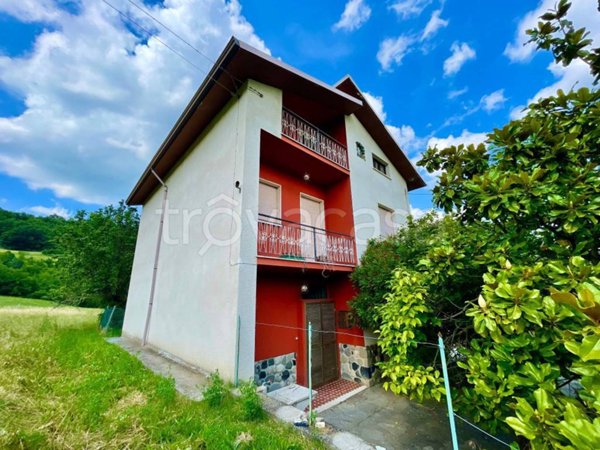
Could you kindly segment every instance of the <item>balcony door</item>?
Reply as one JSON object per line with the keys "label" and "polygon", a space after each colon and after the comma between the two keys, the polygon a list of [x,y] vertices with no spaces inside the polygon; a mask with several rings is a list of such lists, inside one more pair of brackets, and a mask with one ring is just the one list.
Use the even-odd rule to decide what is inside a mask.
{"label": "balcony door", "polygon": [[301,194],[300,199],[301,221],[303,225],[301,235],[303,258],[310,259],[323,260],[326,255],[326,246],[325,223],[324,204],[323,200],[305,194]]}

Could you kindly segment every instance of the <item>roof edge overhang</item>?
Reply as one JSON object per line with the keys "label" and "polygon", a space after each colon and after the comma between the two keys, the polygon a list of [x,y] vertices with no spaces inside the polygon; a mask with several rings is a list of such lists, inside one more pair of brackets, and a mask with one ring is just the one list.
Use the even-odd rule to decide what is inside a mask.
{"label": "roof edge overhang", "polygon": [[361,91],[350,75],[347,75],[334,86],[338,89],[363,101],[363,106],[354,113],[358,119],[366,129],[403,177],[407,184],[407,188],[409,191],[426,186],[425,182],[422,178],[413,164],[390,133],[388,129],[363,96]]}
{"label": "roof edge overhang", "polygon": [[359,110],[363,105],[362,99],[356,97],[304,73],[281,61],[233,37],[229,41],[202,83],[147,166],[127,198],[127,205],[143,205],[160,184],[154,174],[164,179],[186,153],[192,144],[233,96],[239,96],[239,91],[247,80],[252,79],[265,84],[283,89],[296,90],[308,97],[323,102],[328,106],[345,114],[350,114]]}

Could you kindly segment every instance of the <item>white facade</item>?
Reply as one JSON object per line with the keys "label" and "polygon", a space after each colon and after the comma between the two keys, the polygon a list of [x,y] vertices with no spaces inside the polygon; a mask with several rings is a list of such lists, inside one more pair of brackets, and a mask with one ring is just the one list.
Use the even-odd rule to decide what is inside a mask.
{"label": "white facade", "polygon": [[[159,259],[153,309],[148,331],[148,344],[170,353],[195,366],[208,371],[218,370],[225,379],[248,379],[254,376],[256,292],[257,271],[256,260],[261,129],[281,137],[282,91],[254,81],[248,81],[239,98],[232,98],[191,147],[187,154],[164,180],[168,187],[168,204]],[[406,182],[357,118],[350,114],[345,119],[357,247],[359,256],[364,252],[368,240],[380,234],[378,207],[384,207],[395,211],[397,223],[409,213]],[[160,187],[148,198],[143,209],[134,260],[123,330],[123,336],[141,340],[144,333],[159,226],[163,191]],[[373,169],[372,153],[387,164],[387,177]],[[356,141],[365,147],[365,160],[356,155]]]}
{"label": "white facade", "polygon": [[[235,378],[238,316],[240,321],[239,350],[239,377],[244,380],[253,376],[256,279],[256,219],[257,215],[260,136],[261,129],[280,136],[282,102],[281,91],[249,80],[249,85],[263,93],[262,98],[244,87],[240,100],[232,99],[195,142],[188,153],[164,181],[168,187],[168,205],[158,265],[155,297],[148,335],[148,344],[166,351],[193,365],[211,371],[217,369],[224,378]],[[123,336],[141,340],[143,336],[149,297],[163,191],[159,188],[144,205],[135,253],[123,330]],[[238,180],[241,191],[235,187]]]}
{"label": "white facade", "polygon": [[[366,248],[368,239],[380,236],[382,231],[380,223],[380,207],[394,211],[394,221],[396,225],[401,225],[410,212],[406,182],[396,168],[389,160],[356,116],[353,114],[346,117],[345,123],[346,127],[351,186],[357,251],[360,258]],[[387,164],[387,176],[374,169],[372,161],[372,154]],[[356,145],[357,141],[363,146],[365,151],[364,159],[358,155]]]}

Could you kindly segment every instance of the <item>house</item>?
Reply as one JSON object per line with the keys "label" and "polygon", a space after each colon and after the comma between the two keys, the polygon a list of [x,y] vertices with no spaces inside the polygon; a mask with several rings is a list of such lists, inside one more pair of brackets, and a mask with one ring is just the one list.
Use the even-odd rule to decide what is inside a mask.
{"label": "house", "polygon": [[218,370],[228,380],[253,378],[271,390],[290,383],[307,384],[307,326],[310,321],[315,331],[311,344],[314,387],[342,377],[369,384],[374,369],[365,334],[352,320],[348,303],[355,293],[349,278],[370,238],[391,232],[409,212],[408,191],[424,186],[422,179],[349,76],[333,87],[232,38],[138,181],[128,199],[129,204],[143,207],[122,334],[167,352],[206,371]]}

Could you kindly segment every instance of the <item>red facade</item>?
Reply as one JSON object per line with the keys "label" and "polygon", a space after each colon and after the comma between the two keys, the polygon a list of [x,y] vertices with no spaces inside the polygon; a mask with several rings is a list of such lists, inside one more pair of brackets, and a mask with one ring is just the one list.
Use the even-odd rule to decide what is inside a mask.
{"label": "red facade", "polygon": [[[307,385],[307,329],[309,317],[316,317],[317,343],[313,342],[313,365],[322,366],[339,377],[339,344],[364,345],[362,329],[342,321],[342,315],[350,309],[348,302],[355,295],[349,276],[357,262],[348,160],[343,116],[326,117],[320,113],[307,118],[311,111],[318,111],[297,98],[287,98],[284,94],[284,109],[282,113],[282,137],[277,137],[263,131],[261,136],[260,181],[273,187],[279,202],[276,216],[269,214],[258,215],[258,258],[255,361],[267,360],[285,354],[296,353],[297,383]],[[322,215],[319,219],[307,218],[306,209],[322,208]],[[319,385],[319,376],[313,367],[313,376]],[[320,336],[332,337],[320,341]]]}

